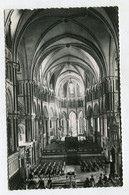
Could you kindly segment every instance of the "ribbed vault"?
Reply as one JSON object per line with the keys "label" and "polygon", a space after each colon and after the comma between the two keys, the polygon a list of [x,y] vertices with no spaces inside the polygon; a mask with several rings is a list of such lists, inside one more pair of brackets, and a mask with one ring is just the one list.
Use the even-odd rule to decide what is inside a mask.
{"label": "ribbed vault", "polygon": [[[88,79],[90,85],[97,83],[103,78],[112,73],[111,64],[118,52],[117,18],[115,13],[118,9],[98,8],[76,8],[72,9],[52,9],[48,10],[42,9],[38,10],[7,10],[5,17],[5,26],[8,31],[10,27],[10,34],[12,41],[11,49],[14,54],[12,58],[20,64],[21,75],[19,75],[19,79],[31,79],[36,81],[34,82],[41,87],[45,85],[46,87],[56,89],[57,85],[59,85],[70,78],[76,79],[81,82],[82,82],[86,89]],[[13,18],[16,18],[14,23]],[[11,27],[9,26],[11,21]]]}

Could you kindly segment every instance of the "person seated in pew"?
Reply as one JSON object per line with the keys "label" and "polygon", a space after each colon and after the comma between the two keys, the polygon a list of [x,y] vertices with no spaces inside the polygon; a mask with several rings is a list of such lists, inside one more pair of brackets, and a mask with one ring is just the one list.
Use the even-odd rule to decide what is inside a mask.
{"label": "person seated in pew", "polygon": [[52,188],[52,179],[51,176],[48,180],[47,184],[47,188],[50,189]]}
{"label": "person seated in pew", "polygon": [[111,174],[109,174],[109,179],[108,177],[106,187],[110,187],[115,185],[114,184]]}
{"label": "person seated in pew", "polygon": [[85,181],[83,186],[84,188],[91,187],[89,178],[87,177]]}
{"label": "person seated in pew", "polygon": [[31,180],[30,181],[28,184],[28,189],[36,189],[36,185],[35,181]]}
{"label": "person seated in pew", "polygon": [[44,179],[43,177],[40,181],[39,185],[39,189],[45,189],[45,186]]}
{"label": "person seated in pew", "polygon": [[31,172],[29,175],[29,179],[32,179],[33,178],[33,174]]}
{"label": "person seated in pew", "polygon": [[36,186],[38,189],[40,179],[38,173],[36,176],[35,174],[35,180]]}
{"label": "person seated in pew", "polygon": [[77,188],[77,184],[76,181],[72,181],[72,186],[73,188]]}
{"label": "person seated in pew", "polygon": [[84,172],[84,165],[81,165],[81,172]]}
{"label": "person seated in pew", "polygon": [[95,185],[98,187],[103,187],[104,186],[102,178],[102,174],[101,173],[97,184]]}
{"label": "person seated in pew", "polygon": [[91,175],[90,182],[91,187],[95,187],[95,181],[93,175]]}
{"label": "person seated in pew", "polygon": [[105,174],[103,178],[104,185],[108,184],[107,183],[108,178],[107,177]]}

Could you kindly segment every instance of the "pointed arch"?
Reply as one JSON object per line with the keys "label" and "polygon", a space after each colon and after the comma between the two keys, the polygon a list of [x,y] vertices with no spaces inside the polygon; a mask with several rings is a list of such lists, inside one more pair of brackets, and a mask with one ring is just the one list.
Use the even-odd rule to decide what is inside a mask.
{"label": "pointed arch", "polygon": [[77,136],[77,132],[76,121],[76,113],[73,111],[72,110],[69,114],[69,133],[73,136]]}

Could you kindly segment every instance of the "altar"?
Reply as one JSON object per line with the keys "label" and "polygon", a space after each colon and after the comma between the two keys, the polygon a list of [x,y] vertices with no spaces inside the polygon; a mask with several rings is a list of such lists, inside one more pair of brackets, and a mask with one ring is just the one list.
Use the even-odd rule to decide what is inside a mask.
{"label": "altar", "polygon": [[79,150],[78,149],[78,137],[74,137],[70,136],[72,137],[65,137],[65,147],[66,151],[70,152],[71,150],[71,152]]}

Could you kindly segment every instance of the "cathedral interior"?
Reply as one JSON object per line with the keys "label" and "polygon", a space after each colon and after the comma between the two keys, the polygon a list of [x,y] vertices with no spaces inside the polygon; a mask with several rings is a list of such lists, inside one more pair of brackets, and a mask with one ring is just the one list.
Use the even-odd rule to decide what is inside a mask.
{"label": "cathedral interior", "polygon": [[[8,185],[10,190],[23,189],[66,188],[105,186],[122,186],[122,163],[120,105],[120,86],[119,63],[119,44],[118,7],[101,7],[99,8],[42,9],[26,10],[5,10],[5,44],[6,78],[7,129],[8,155]],[[95,180],[90,185],[84,181],[87,177],[91,177],[88,181]]]}

